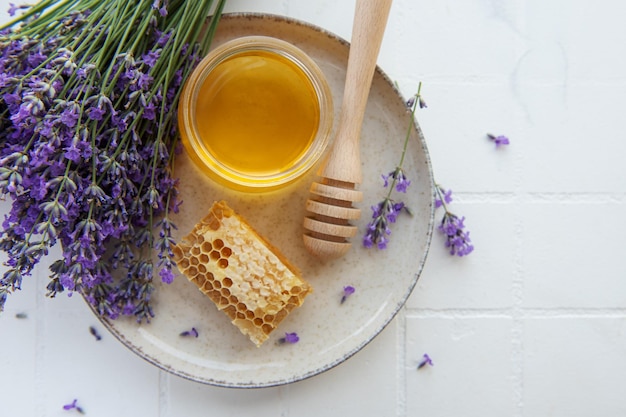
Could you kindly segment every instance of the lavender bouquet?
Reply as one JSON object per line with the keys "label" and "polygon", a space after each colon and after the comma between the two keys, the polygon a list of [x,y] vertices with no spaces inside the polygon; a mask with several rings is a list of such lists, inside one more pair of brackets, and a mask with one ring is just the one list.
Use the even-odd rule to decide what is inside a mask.
{"label": "lavender bouquet", "polygon": [[[0,29],[0,197],[11,200],[11,207],[0,228],[0,248],[8,257],[0,283],[0,312],[10,293],[20,288],[23,279],[54,245],[60,245],[63,257],[51,264],[51,279],[47,287],[49,297],[64,291],[80,291],[100,314],[113,318],[122,315],[134,315],[139,322],[154,317],[150,302],[154,274],[167,283],[173,279],[170,249],[172,224],[170,213],[175,212],[179,203],[172,168],[177,145],[176,110],[180,87],[197,62],[207,51],[226,0],[141,0],[43,0],[34,6],[12,6],[10,12],[16,18]],[[152,254],[158,252],[158,261],[153,265]]]}

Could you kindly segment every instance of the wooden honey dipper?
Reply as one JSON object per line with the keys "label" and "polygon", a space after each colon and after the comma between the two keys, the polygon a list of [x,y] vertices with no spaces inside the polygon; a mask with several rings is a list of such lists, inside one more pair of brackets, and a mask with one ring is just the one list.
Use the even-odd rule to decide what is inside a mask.
{"label": "wooden honey dipper", "polygon": [[304,245],[310,253],[320,258],[337,258],[347,253],[351,245],[348,239],[356,235],[358,228],[349,222],[360,218],[360,209],[353,207],[352,203],[362,201],[362,193],[356,189],[356,185],[361,183],[362,179],[359,144],[362,125],[366,106],[380,48],[392,0],[357,0],[355,11],[343,98],[337,132],[332,149],[325,164],[319,172],[320,180],[312,184],[310,190],[311,196],[306,203],[306,209],[309,214],[304,218]]}

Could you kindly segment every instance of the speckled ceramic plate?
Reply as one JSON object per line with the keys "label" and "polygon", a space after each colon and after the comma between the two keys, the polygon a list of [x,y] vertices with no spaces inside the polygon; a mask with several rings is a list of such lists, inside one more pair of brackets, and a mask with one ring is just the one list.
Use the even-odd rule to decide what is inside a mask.
{"label": "speckled ceramic plate", "polygon": [[[183,154],[177,161],[177,174],[180,178],[183,205],[176,219],[179,235],[186,234],[215,200],[224,199],[301,270],[315,289],[301,307],[290,314],[262,347],[257,348],[185,277],[179,275],[172,285],[158,284],[154,297],[155,318],[148,324],[138,324],[131,319],[104,320],[104,324],[123,344],[143,358],[169,372],[198,382],[229,387],[265,387],[289,383],[316,375],[341,363],[356,353],[380,333],[402,307],[415,285],[426,259],[433,227],[433,184],[431,168],[423,136],[418,129],[414,129],[404,166],[411,181],[410,193],[403,197],[415,214],[399,218],[386,251],[366,250],[361,245],[361,237],[355,238],[350,253],[337,261],[322,262],[309,255],[302,243],[302,222],[309,187],[315,176],[315,171],[286,189],[269,194],[249,195],[232,192],[207,180]],[[362,219],[357,222],[362,234],[370,217],[370,207],[383,197],[381,174],[394,170],[400,156],[409,120],[404,100],[382,71],[377,71],[373,80],[361,141],[361,149],[364,179],[360,188],[364,194]],[[214,42],[214,46],[232,38],[248,35],[266,35],[284,39],[298,46],[314,58],[329,80],[337,113],[341,103],[349,43],[325,31],[305,23],[277,16],[253,14],[224,15]],[[286,332],[298,332],[299,343],[279,345],[277,341]],[[357,290],[344,304],[340,304],[343,288],[349,284]],[[199,337],[180,337],[180,333],[193,327],[199,331]]]}

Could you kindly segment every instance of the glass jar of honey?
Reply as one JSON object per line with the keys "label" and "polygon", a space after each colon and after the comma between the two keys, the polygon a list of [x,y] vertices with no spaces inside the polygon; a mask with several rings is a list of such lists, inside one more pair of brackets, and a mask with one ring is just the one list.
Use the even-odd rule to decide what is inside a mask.
{"label": "glass jar of honey", "polygon": [[331,91],[321,70],[307,54],[290,43],[274,38],[262,36],[248,36],[229,41],[213,50],[199,63],[186,82],[181,95],[178,114],[180,131],[184,147],[199,168],[214,180],[236,190],[249,192],[268,191],[293,182],[311,169],[327,148],[333,121],[333,107]]}

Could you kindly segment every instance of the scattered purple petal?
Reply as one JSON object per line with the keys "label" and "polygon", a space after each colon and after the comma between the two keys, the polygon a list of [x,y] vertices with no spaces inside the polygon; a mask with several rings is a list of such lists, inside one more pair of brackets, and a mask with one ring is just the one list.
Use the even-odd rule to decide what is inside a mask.
{"label": "scattered purple petal", "polygon": [[73,399],[72,403],[64,405],[63,408],[65,410],[72,410],[74,409],[81,414],[85,414],[84,410],[79,406],[77,404],[77,399]]}
{"label": "scattered purple petal", "polygon": [[487,137],[495,143],[496,147],[497,148],[498,148],[504,145],[508,145],[511,143],[510,142],[509,138],[503,135],[500,135],[496,136],[491,134],[487,134]]}
{"label": "scattered purple petal", "polygon": [[90,334],[94,336],[97,341],[100,341],[102,338],[98,331],[94,326],[90,326],[89,328]]}
{"label": "scattered purple petal", "polygon": [[294,332],[288,333],[290,332],[284,334],[286,335],[278,340],[277,343],[280,344],[294,344],[298,342],[299,340],[299,336]]}
{"label": "scattered purple petal", "polygon": [[191,330],[185,331],[184,331],[181,333],[180,334],[181,337],[194,337],[196,338],[200,335],[195,327],[192,327]]}
{"label": "scattered purple petal", "polygon": [[348,285],[343,288],[343,292],[342,297],[340,303],[343,304],[347,299],[347,298],[355,292],[355,288],[352,286]]}
{"label": "scattered purple petal", "polygon": [[430,366],[434,366],[432,360],[429,356],[429,355],[425,353],[422,360],[418,365],[417,368],[418,370],[426,366],[426,365]]}

